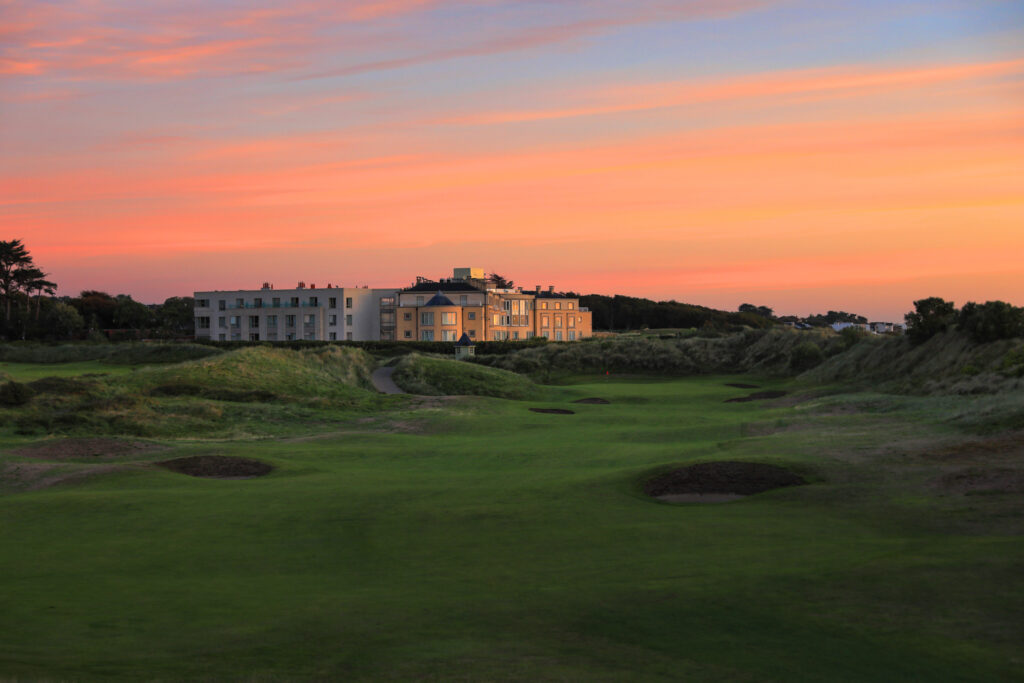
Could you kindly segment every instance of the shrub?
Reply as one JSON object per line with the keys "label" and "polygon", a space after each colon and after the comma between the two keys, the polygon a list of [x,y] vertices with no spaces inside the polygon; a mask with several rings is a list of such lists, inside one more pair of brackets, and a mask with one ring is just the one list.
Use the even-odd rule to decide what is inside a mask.
{"label": "shrub", "polygon": [[825,358],[823,351],[814,342],[807,341],[799,344],[793,348],[790,359],[790,367],[797,372],[802,372],[815,367],[823,362]]}
{"label": "shrub", "polygon": [[12,381],[9,381],[0,386],[0,405],[9,406],[21,406],[27,404],[31,399],[34,393],[27,385]]}
{"label": "shrub", "polygon": [[989,301],[982,304],[970,302],[964,305],[958,316],[957,323],[959,329],[968,333],[974,340],[982,343],[1024,336],[1024,308],[1019,308],[1002,301]]}

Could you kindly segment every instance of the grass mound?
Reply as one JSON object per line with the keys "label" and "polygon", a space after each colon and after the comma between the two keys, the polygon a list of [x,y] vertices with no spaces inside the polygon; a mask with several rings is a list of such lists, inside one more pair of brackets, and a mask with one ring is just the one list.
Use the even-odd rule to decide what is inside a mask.
{"label": "grass mound", "polygon": [[168,343],[129,342],[125,343],[95,344],[88,343],[51,345],[39,344],[0,344],[0,361],[6,362],[58,364],[91,361],[100,361],[106,364],[123,365],[162,363],[175,363],[209,357],[224,352],[219,348],[189,343]]}
{"label": "grass mound", "polygon": [[407,392],[426,395],[478,395],[521,400],[540,397],[544,391],[528,378],[510,371],[459,361],[429,357],[416,354],[411,354],[398,361],[392,379]]}
{"label": "grass mound", "polygon": [[722,461],[695,464],[665,472],[644,482],[644,491],[648,496],[655,497],[684,494],[725,494],[750,495],[778,488],[807,484],[806,480],[784,468],[772,464],[734,461]]}
{"label": "grass mound", "polygon": [[44,441],[15,449],[13,453],[20,456],[49,460],[59,460],[79,458],[95,458],[104,459],[131,456],[149,452],[164,450],[163,446],[142,441],[101,438],[74,438]]}
{"label": "grass mound", "polygon": [[321,399],[346,401],[365,395],[371,384],[372,358],[362,350],[336,346],[331,346],[297,351],[264,347],[249,347],[200,360],[169,367],[143,368],[124,381],[152,396],[195,396],[217,400],[244,402],[268,401],[278,397],[302,400]]}
{"label": "grass mound", "polygon": [[248,458],[212,455],[190,456],[160,462],[155,464],[171,471],[195,477],[230,479],[252,478],[267,475],[274,469],[272,465],[258,460]]}

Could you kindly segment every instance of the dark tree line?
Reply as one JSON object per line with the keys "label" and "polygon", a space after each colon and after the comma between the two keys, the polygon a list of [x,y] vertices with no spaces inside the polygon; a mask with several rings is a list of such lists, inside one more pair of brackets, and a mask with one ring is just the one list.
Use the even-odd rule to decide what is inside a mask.
{"label": "dark tree line", "polygon": [[982,304],[968,302],[958,311],[953,303],[938,297],[931,297],[913,302],[915,310],[906,314],[905,319],[908,326],[907,334],[912,343],[919,344],[942,332],[953,327],[970,335],[973,340],[981,343],[1007,339],[1024,337],[1024,309],[1002,301],[989,301]]}
{"label": "dark tree line", "polygon": [[594,329],[611,330],[635,330],[647,328],[707,328],[724,329],[739,325],[760,328],[771,327],[771,319],[754,312],[729,312],[673,301],[659,301],[618,295],[612,296],[591,294],[579,296],[580,306],[590,308]]}
{"label": "dark tree line", "polygon": [[2,318],[1,337],[7,340],[58,340],[124,338],[187,338],[194,334],[193,298],[189,297],[173,297],[158,305],[148,305],[133,300],[130,295],[122,294],[114,296],[100,291],[84,291],[77,297],[56,297],[57,287],[36,264],[21,240],[0,241],[0,314]]}

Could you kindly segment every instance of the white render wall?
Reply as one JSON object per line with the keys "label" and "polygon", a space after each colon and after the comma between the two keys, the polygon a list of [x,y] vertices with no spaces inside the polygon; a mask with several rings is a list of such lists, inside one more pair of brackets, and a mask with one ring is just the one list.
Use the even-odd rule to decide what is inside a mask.
{"label": "white render wall", "polygon": [[[395,297],[397,289],[338,288],[269,289],[195,292],[196,338],[229,341],[353,340],[358,342],[380,339],[380,302],[383,297]],[[202,325],[208,321],[208,328]]]}

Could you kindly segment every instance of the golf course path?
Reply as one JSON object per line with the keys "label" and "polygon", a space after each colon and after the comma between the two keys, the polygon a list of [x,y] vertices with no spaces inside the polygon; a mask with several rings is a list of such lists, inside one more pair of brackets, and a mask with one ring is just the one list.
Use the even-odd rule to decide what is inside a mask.
{"label": "golf course path", "polygon": [[382,393],[389,394],[397,394],[406,393],[392,380],[392,375],[394,371],[394,367],[382,367],[377,369],[372,373],[371,378],[373,384],[376,389]]}

